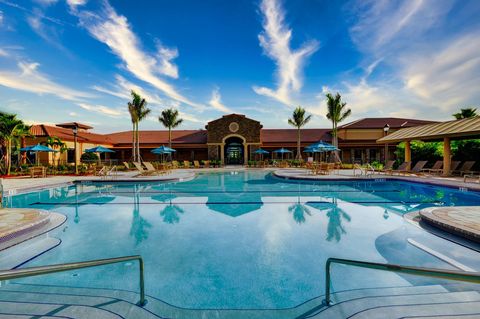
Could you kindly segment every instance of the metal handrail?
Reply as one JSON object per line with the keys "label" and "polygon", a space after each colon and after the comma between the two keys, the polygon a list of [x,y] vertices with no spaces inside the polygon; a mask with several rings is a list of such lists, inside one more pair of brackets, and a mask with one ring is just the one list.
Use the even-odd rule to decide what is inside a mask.
{"label": "metal handrail", "polygon": [[426,277],[442,278],[444,279],[461,281],[465,282],[480,283],[480,272],[469,272],[449,270],[443,270],[439,269],[409,266],[405,266],[393,264],[380,263],[334,258],[328,258],[326,264],[326,284],[325,303],[327,306],[331,304],[330,293],[331,279],[330,272],[331,264],[334,263],[348,265],[365,268],[401,273],[416,275]]}
{"label": "metal handrail", "polygon": [[110,264],[118,263],[127,261],[138,260],[139,264],[139,276],[140,296],[140,300],[136,305],[142,306],[146,305],[144,282],[144,263],[142,257],[138,255],[128,256],[104,259],[93,260],[89,261],[69,263],[60,264],[43,266],[0,271],[0,281],[26,277],[42,275],[67,271],[72,270],[87,268]]}

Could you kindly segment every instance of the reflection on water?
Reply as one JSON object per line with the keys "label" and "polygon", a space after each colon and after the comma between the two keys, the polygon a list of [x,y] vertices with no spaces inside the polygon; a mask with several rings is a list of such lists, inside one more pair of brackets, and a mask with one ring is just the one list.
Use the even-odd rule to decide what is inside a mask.
{"label": "reflection on water", "polygon": [[165,223],[172,224],[178,223],[180,220],[180,215],[178,214],[183,214],[184,210],[178,206],[177,205],[169,204],[171,205],[167,205],[160,213],[160,216],[162,216]]}
{"label": "reflection on water", "polygon": [[306,219],[305,215],[311,216],[311,212],[310,211],[304,204],[300,203],[300,199],[298,202],[288,207],[288,211],[293,214],[292,215],[296,223],[300,224],[305,223]]}
{"label": "reflection on water", "polygon": [[136,246],[140,244],[143,241],[148,239],[149,235],[148,230],[153,227],[148,221],[141,216],[140,211],[140,198],[139,194],[140,190],[138,187],[135,187],[134,190],[133,200],[134,198],[133,207],[133,215],[130,230],[130,236],[134,237]]}
{"label": "reflection on water", "polygon": [[339,208],[335,198],[334,203],[334,207],[329,208],[327,212],[328,221],[327,232],[327,236],[326,240],[329,241],[335,240],[338,243],[341,239],[342,235],[347,233],[342,223],[342,219],[348,222],[352,221],[350,215],[346,213],[343,209]]}

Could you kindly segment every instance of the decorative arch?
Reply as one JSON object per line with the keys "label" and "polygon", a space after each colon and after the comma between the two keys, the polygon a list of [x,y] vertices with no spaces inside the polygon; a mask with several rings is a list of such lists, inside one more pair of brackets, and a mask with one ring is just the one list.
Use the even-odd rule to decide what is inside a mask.
{"label": "decorative arch", "polygon": [[241,139],[242,139],[242,140],[245,145],[246,141],[246,138],[239,134],[232,133],[227,135],[222,138],[222,143],[225,144],[225,141],[229,138],[233,137],[237,137]]}

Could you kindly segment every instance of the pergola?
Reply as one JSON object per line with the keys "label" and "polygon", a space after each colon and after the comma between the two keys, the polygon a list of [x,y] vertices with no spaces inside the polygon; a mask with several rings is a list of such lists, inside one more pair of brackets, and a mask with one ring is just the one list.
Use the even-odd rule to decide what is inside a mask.
{"label": "pergola", "polygon": [[405,162],[411,162],[411,149],[410,144],[412,140],[429,141],[443,141],[443,146],[444,150],[443,155],[443,175],[450,175],[451,161],[451,140],[456,140],[480,138],[480,117],[478,117],[429,124],[401,129],[376,141],[377,143],[384,144],[405,142]]}

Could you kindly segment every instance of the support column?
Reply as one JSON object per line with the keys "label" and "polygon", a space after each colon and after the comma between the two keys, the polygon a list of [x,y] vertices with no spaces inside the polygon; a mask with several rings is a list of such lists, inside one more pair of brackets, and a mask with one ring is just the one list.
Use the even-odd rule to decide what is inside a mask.
{"label": "support column", "polygon": [[450,175],[451,163],[451,150],[450,139],[449,137],[445,137],[443,143],[443,175],[446,176]]}
{"label": "support column", "polygon": [[406,169],[407,170],[409,171],[411,168],[411,143],[410,141],[406,141],[405,144],[405,162],[410,162]]}
{"label": "support column", "polygon": [[222,144],[220,146],[221,153],[220,156],[222,165],[225,165],[224,156],[224,146],[226,145]]}
{"label": "support column", "polygon": [[248,153],[248,144],[246,143],[244,143],[244,165],[248,165],[249,154]]}

